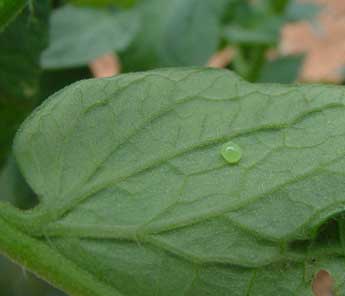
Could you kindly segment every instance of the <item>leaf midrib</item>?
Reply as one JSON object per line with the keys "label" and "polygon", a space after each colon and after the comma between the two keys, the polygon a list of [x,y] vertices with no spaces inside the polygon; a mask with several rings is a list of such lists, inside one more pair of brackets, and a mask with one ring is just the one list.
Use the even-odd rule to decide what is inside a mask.
{"label": "leaf midrib", "polygon": [[[239,206],[229,209],[225,209],[222,211],[214,212],[214,215],[204,216],[200,216],[193,221],[180,220],[179,222],[172,224],[168,224],[161,228],[151,228],[147,226],[153,221],[143,225],[118,225],[110,224],[106,225],[84,224],[76,224],[60,222],[53,222],[30,234],[40,237],[44,233],[50,236],[61,237],[59,236],[86,238],[93,238],[134,239],[148,235],[157,235],[198,224],[221,216],[229,212],[240,210],[244,208],[251,203],[260,200],[265,197],[266,194],[273,193],[281,189],[281,185],[268,193],[258,195],[254,199],[247,201]],[[289,233],[281,239],[261,233],[236,222],[232,219],[228,217],[227,218],[235,227],[248,234],[259,237],[264,240],[279,243],[285,243],[296,238],[296,234],[307,225],[308,225],[323,213],[329,213],[330,216],[334,211],[334,208],[345,207],[345,202],[336,201],[328,206],[327,208],[318,210],[304,223],[299,226],[297,230]],[[298,179],[283,185],[288,185],[301,180]],[[318,221],[319,223],[314,222],[313,225],[316,225],[324,221]],[[312,175],[312,173],[310,173],[306,178]]]}

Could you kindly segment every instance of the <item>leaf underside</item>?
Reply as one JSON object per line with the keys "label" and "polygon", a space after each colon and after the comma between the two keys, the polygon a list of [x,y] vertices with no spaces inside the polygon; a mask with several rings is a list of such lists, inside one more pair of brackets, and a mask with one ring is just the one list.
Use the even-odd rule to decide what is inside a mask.
{"label": "leaf underside", "polygon": [[[107,287],[110,295],[175,295],[256,295],[308,295],[312,296],[311,281],[320,268],[329,271],[335,281],[335,294],[344,295],[344,251],[341,233],[333,238],[316,236],[320,226],[345,209],[345,109],[344,87],[314,85],[286,86],[248,83],[226,70],[187,68],[158,70],[103,79],[95,79],[78,82],[53,95],[23,124],[16,137],[14,152],[22,172],[40,199],[40,206],[30,211],[12,215],[7,208],[0,209],[0,216],[29,236],[42,243]],[[237,165],[228,165],[220,155],[221,146],[230,139],[244,150],[242,158]],[[62,280],[60,286],[72,293]]]}

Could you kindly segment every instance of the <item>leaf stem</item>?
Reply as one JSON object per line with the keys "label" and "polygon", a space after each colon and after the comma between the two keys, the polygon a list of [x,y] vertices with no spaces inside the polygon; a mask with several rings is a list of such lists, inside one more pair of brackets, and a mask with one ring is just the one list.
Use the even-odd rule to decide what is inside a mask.
{"label": "leaf stem", "polygon": [[42,240],[30,237],[12,226],[0,216],[0,252],[21,265],[34,272],[39,276],[45,279],[55,286],[64,290],[74,296],[121,296],[121,294],[114,289],[107,286],[96,279],[63,256]]}
{"label": "leaf stem", "polygon": [[248,81],[253,82],[257,81],[259,77],[260,73],[265,62],[265,57],[267,49],[267,46],[260,46],[252,49],[252,55],[251,59],[250,68],[246,78],[247,78]]}
{"label": "leaf stem", "polygon": [[257,81],[261,72],[261,71],[266,59],[266,52],[268,47],[264,45],[259,46],[239,46],[237,50],[236,58],[234,61],[234,66],[236,70],[242,77],[251,82]]}

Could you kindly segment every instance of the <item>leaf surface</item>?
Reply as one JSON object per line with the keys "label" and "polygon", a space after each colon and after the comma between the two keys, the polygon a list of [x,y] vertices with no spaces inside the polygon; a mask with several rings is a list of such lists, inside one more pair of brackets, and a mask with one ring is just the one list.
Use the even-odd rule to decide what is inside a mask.
{"label": "leaf surface", "polygon": [[[330,272],[336,283],[336,292],[343,293],[344,253],[342,237],[315,236],[319,226],[345,209],[345,131],[344,87],[323,85],[286,86],[248,83],[226,70],[189,68],[183,69],[169,69],[122,75],[112,78],[81,81],[53,95],[25,122],[17,135],[14,150],[22,172],[40,199],[41,205],[30,212],[19,213],[5,206],[0,207],[0,217],[27,237],[22,240],[32,247],[38,243],[47,261],[42,269],[49,269],[49,262],[64,261],[69,272],[58,273],[56,284],[74,295],[122,295],[126,296],[171,295],[263,295],[312,295],[311,284],[314,275],[322,268]],[[228,165],[220,154],[222,145],[230,140],[242,148],[243,156],[238,164]],[[81,287],[70,283],[72,278],[85,284]]]}

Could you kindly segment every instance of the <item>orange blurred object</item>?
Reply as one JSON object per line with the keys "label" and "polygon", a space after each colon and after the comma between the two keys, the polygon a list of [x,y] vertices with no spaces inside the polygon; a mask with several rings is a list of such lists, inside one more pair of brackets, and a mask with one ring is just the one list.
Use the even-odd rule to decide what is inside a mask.
{"label": "orange blurred object", "polygon": [[319,24],[316,28],[310,23],[306,22],[302,22],[286,25],[282,31],[282,39],[280,47],[281,54],[293,54],[307,52],[306,58],[300,78],[300,80],[318,82],[341,82],[344,77],[342,71],[345,67],[345,0],[304,0],[303,3],[312,2],[324,6],[318,19]]}
{"label": "orange blurred object", "polygon": [[207,64],[208,67],[217,68],[224,68],[230,64],[232,59],[233,59],[235,52],[235,51],[233,48],[227,47],[214,54],[209,60]]}
{"label": "orange blurred object", "polygon": [[104,77],[108,77],[116,75],[120,73],[121,69],[120,61],[116,55],[112,53],[108,53],[94,60],[89,63],[89,67],[94,77],[100,78]]}

